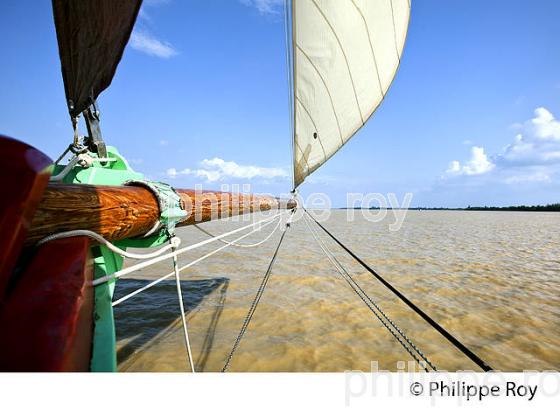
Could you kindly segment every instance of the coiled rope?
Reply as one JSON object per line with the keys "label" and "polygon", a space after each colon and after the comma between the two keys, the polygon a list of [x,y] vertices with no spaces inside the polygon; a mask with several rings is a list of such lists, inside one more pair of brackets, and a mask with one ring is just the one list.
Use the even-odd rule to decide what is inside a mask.
{"label": "coiled rope", "polygon": [[308,222],[306,217],[303,218],[310,232],[322,250],[341,276],[366,305],[382,324],[418,364],[428,373],[429,370],[426,364],[433,370],[437,372],[437,369],[426,356],[411,340],[384,312],[359,285],[352,277],[328,247],[321,239],[317,233]]}
{"label": "coiled rope", "polygon": [[493,369],[483,360],[458,340],[440,325],[405,296],[355,254],[331,233],[306,210],[305,209],[306,214],[327,234],[343,249],[363,267],[377,279],[388,289],[400,299],[414,311],[458,349],[482,369],[485,371],[492,371]]}

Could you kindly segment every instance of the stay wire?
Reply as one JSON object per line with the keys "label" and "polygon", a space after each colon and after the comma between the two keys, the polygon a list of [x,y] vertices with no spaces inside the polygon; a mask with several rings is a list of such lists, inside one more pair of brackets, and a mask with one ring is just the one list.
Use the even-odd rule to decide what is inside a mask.
{"label": "stay wire", "polygon": [[305,211],[318,226],[326,233],[343,249],[363,267],[377,279],[388,289],[406,304],[452,344],[482,369],[487,372],[494,370],[487,363],[452,335],[427,314],[423,311],[373,269],[369,266],[338,239],[320,223],[306,210]]}
{"label": "stay wire", "polygon": [[[429,371],[426,365],[427,363],[435,372],[437,369],[426,356],[410,339],[384,312],[359,285],[352,277],[318,235],[304,218],[306,225],[314,238],[327,257],[335,267],[343,279],[347,282],[350,287],[366,305],[370,311],[374,314],[381,323],[418,364],[427,372]],[[402,338],[397,335],[393,329],[395,329]],[[418,357],[419,355],[424,362],[421,361]],[[410,348],[414,350],[413,352]],[[414,352],[418,354],[417,356]]]}
{"label": "stay wire", "polygon": [[221,372],[226,372],[233,357],[250,323],[254,314],[271,275],[272,269],[273,266],[282,243],[289,226],[289,221],[280,238],[267,270],[261,282],[254,299],[245,318],[239,334],[238,335],[222,369]]}

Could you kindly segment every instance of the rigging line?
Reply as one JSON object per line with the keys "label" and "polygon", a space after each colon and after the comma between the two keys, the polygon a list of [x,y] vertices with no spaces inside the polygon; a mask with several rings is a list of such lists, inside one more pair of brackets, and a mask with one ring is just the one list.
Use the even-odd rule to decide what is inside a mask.
{"label": "rigging line", "polygon": [[304,210],[322,230],[326,233],[340,246],[361,265],[394,294],[398,297],[429,324],[457,348],[482,369],[485,371],[491,371],[493,370],[488,364],[452,335],[440,325],[405,296],[362,260],[340,241],[308,212],[304,208]]}
{"label": "rigging line", "polygon": [[296,115],[295,98],[293,98],[296,94],[297,84],[297,67],[296,44],[297,39],[296,37],[297,33],[296,26],[296,15],[294,3],[294,0],[291,0],[291,32],[292,36],[291,41],[291,56],[292,58],[291,65],[292,87],[293,97],[292,105],[293,121],[292,152],[293,176],[292,192],[295,192],[297,188],[296,183],[296,162],[297,157],[295,148],[296,140]]}
{"label": "rigging line", "polygon": [[[429,370],[426,366],[426,362],[435,372],[437,369],[406,335],[384,312],[359,285],[352,277],[349,273],[338,260],[332,252],[309,224],[306,218],[304,218],[306,224],[310,232],[322,250],[341,276],[348,284],[351,288],[360,298],[383,325],[409,354],[427,373]],[[381,314],[398,333],[402,336],[404,340],[399,337],[379,315],[377,311]],[[408,345],[425,361],[420,361],[414,352],[411,351]],[[375,311],[371,305],[378,310]]]}
{"label": "rigging line", "polygon": [[130,273],[152,265],[159,262],[173,257],[173,255],[179,255],[185,252],[201,247],[225,237],[245,230],[259,224],[273,220],[283,214],[279,213],[271,217],[255,222],[206,240],[190,245],[176,251],[156,257],[144,262],[141,262],[127,268],[122,269],[110,275],[104,276],[93,281],[92,284],[95,286],[115,279]]}
{"label": "rigging line", "polygon": [[[184,266],[179,268],[180,272],[202,261],[237,242],[251,235],[258,231],[253,230],[237,238],[229,243],[222,246],[190,262]],[[112,304],[113,307],[144,291],[169,278],[174,275],[174,271],[167,274],[130,293],[115,301]],[[270,225],[274,221],[269,221],[262,226],[264,227]]]}
{"label": "rigging line", "polygon": [[133,259],[150,259],[156,257],[169,250],[180,245],[180,238],[176,237],[172,238],[172,243],[150,253],[142,254],[130,253],[116,246],[97,233],[89,230],[73,230],[70,231],[53,234],[46,237],[37,242],[36,247],[40,246],[47,242],[58,239],[80,236],[86,236],[97,241],[107,247],[107,248],[123,257]]}
{"label": "rigging line", "polygon": [[[180,280],[180,272],[178,266],[177,254],[174,254],[173,259],[173,263],[175,279],[178,299],[181,316],[183,331],[188,356],[188,360],[192,373],[196,372],[193,362],[192,353],[186,318]],[[171,242],[171,237],[170,242],[173,246],[175,251],[176,245]]]}
{"label": "rigging line", "polygon": [[365,124],[364,119],[360,105],[358,99],[356,88],[352,74],[349,64],[345,49],[344,48],[339,37],[331,23],[327,18],[323,11],[317,4],[315,0],[311,0],[311,1],[319,12],[329,27],[335,38],[339,46],[344,58],[347,68],[349,76],[352,86],[355,99],[362,124]]}
{"label": "rigging line", "polygon": [[49,178],[49,182],[55,182],[62,181],[65,176],[69,173],[80,160],[80,158],[78,155],[74,155],[68,163],[58,174],[54,175]]}
{"label": "rigging line", "polygon": [[268,268],[258,289],[254,299],[245,318],[241,329],[221,371],[223,372],[227,371],[228,366],[244,335],[256,310],[256,309],[268,282],[278,253],[290,223],[289,221],[280,238],[277,246],[270,262]]}
{"label": "rigging line", "polygon": [[[370,297],[362,288],[352,277],[349,273],[338,260],[336,257],[326,244],[323,243],[327,251],[329,252],[340,267],[346,274],[352,282],[362,293],[369,301],[389,323],[405,340],[424,361],[435,371],[437,371],[437,369],[425,355],[414,343],[384,312]],[[317,233],[317,241],[323,242],[319,237]]]}
{"label": "rigging line", "polygon": [[[293,51],[290,46],[291,42],[290,43],[289,17],[288,4],[290,0],[284,0],[284,21],[285,37],[286,59],[286,72],[287,78],[288,100],[289,126],[292,158],[295,159],[295,150],[294,146],[295,134],[294,106],[293,99],[293,93],[295,93],[293,86],[292,59],[292,53]],[[292,188],[295,189],[295,161],[292,161]]]}
{"label": "rigging line", "polygon": [[[258,246],[268,241],[277,230],[282,221],[280,217],[276,225],[273,229],[265,238],[258,242],[250,244],[239,244],[222,239],[219,239],[220,242],[241,248],[250,248]],[[194,225],[194,227],[211,237],[216,237],[216,236],[198,225]],[[255,229],[256,231],[261,229]]]}

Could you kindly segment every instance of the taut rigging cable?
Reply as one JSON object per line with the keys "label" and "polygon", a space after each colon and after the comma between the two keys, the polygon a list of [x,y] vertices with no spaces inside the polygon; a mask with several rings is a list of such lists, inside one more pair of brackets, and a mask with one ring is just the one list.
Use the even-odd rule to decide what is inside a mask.
{"label": "taut rigging cable", "polygon": [[370,267],[360,258],[341,242],[320,223],[306,210],[304,209],[307,215],[309,215],[313,221],[353,258],[394,294],[398,297],[429,324],[457,348],[482,369],[485,371],[492,371],[493,369],[482,359],[452,335],[434,320],[387,281]]}
{"label": "taut rigging cable", "polygon": [[277,246],[270,262],[267,270],[263,278],[248,312],[245,318],[240,332],[235,341],[231,351],[228,356],[221,372],[226,372],[230,362],[236,350],[239,345],[244,334],[255,312],[269,279],[278,253],[288,228],[290,225],[291,217],[286,224],[286,227],[282,233]]}
{"label": "taut rigging cable", "polygon": [[[347,282],[350,287],[366,305],[381,323],[418,364],[428,373],[429,370],[426,364],[433,369],[431,370],[437,371],[437,369],[426,356],[410,339],[384,312],[371,298],[353,278],[323,241],[320,238],[317,232],[316,233],[304,216],[304,221],[315,240],[319,246],[344,280]],[[419,355],[423,362],[418,357]]]}

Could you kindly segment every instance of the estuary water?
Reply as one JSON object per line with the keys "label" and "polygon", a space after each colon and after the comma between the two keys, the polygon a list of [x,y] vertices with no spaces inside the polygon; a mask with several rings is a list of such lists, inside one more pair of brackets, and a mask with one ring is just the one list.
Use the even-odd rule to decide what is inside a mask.
{"label": "estuary water", "polygon": [[[506,371],[537,370],[560,370],[560,213],[437,211],[409,211],[400,230],[393,232],[388,228],[395,220],[390,216],[376,224],[367,220],[357,210],[351,223],[346,210],[333,210],[328,220],[323,223],[330,231],[398,289],[495,369]],[[379,369],[395,371],[412,365],[411,358],[338,274],[308,231],[304,220],[298,220],[287,232],[262,299],[229,367],[229,371],[320,372]],[[182,272],[182,287],[196,371],[221,371],[281,235],[278,231],[264,244],[255,248],[229,248]],[[189,371],[174,279],[165,281],[115,307],[119,371]],[[477,370],[476,366],[322,233],[322,238],[360,285],[440,370]],[[126,294],[171,271],[173,266],[168,260],[125,277],[117,283],[115,299]],[[204,228],[214,234],[224,233],[249,222],[216,221],[203,224]],[[193,227],[178,229],[184,245],[207,239],[208,235]],[[179,262],[183,265],[222,245],[215,243],[204,248],[180,255]],[[273,224],[241,242],[250,243],[265,238]]]}

